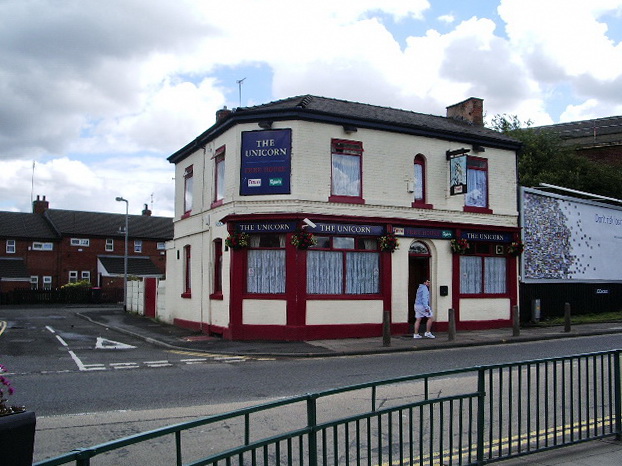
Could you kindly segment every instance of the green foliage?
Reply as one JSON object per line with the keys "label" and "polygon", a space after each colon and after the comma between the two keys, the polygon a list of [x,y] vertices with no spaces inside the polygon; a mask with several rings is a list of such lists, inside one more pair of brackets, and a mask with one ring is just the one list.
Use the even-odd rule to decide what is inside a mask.
{"label": "green foliage", "polygon": [[541,182],[615,198],[622,198],[622,170],[612,168],[610,165],[592,161],[576,153],[574,148],[563,144],[561,139],[555,133],[531,127],[531,121],[521,123],[517,116],[509,116],[504,114],[493,117],[490,128],[503,133],[522,142],[523,146],[519,154],[518,170],[520,184],[527,187],[538,186]]}
{"label": "green foliage", "polygon": [[90,281],[86,280],[83,280],[72,283],[68,283],[62,286],[61,285],[61,289],[67,290],[69,289],[84,288],[88,288],[90,289],[92,285],[91,285]]}

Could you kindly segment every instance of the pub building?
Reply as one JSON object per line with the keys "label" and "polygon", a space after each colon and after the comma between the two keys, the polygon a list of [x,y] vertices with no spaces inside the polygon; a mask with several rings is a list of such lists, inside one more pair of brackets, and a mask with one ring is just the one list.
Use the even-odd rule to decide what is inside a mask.
{"label": "pub building", "polygon": [[384,318],[394,335],[413,333],[415,290],[428,277],[435,319],[435,331],[447,330],[450,307],[455,311],[457,329],[480,329],[512,326],[511,307],[518,304],[518,257],[510,245],[519,239],[516,165],[519,142],[483,126],[483,99],[471,98],[449,107],[444,117],[341,100],[305,95],[257,106],[218,111],[216,123],[168,159],[176,168],[174,238],[167,250],[166,302],[157,317],[170,323],[235,340],[305,340],[382,336]]}

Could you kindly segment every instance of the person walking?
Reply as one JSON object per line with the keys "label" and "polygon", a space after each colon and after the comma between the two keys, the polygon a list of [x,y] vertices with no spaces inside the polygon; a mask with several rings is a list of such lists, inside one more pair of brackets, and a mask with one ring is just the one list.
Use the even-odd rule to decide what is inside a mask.
{"label": "person walking", "polygon": [[419,332],[421,321],[424,317],[427,318],[426,327],[426,332],[424,333],[424,337],[432,339],[436,337],[431,333],[431,328],[434,321],[432,310],[430,306],[430,295],[429,290],[430,280],[426,279],[417,289],[414,307],[415,311],[415,322],[413,339],[422,338]]}

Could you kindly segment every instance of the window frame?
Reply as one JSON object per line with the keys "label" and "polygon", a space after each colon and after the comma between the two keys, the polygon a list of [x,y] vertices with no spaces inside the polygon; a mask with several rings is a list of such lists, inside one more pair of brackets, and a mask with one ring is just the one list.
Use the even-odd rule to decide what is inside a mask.
{"label": "window frame", "polygon": [[[488,159],[474,156],[467,156],[467,191],[465,194],[463,211],[477,213],[493,213],[489,206],[489,189],[490,183],[488,165]],[[485,173],[486,187],[485,206],[481,206],[467,205],[468,198],[470,191],[469,172],[474,170],[477,171],[481,171]],[[481,163],[481,167],[477,165]]]}
{"label": "window frame", "polygon": [[213,289],[210,298],[215,299],[223,299],[222,288],[222,273],[223,251],[223,242],[222,238],[216,238],[213,242],[213,252],[214,256],[213,269]]}
{"label": "window frame", "polygon": [[70,270],[68,274],[68,279],[69,277],[68,283],[77,283],[78,281],[78,271],[76,270]]}
{"label": "window frame", "polygon": [[[347,140],[341,139],[331,139],[331,194],[329,198],[329,202],[334,202],[360,204],[366,203],[363,197],[363,154],[364,150],[362,141]],[[358,195],[350,195],[335,193],[335,155],[341,156],[358,157],[358,170],[359,174],[358,183]]]}
{"label": "window frame", "polygon": [[71,238],[70,240],[70,244],[71,246],[80,247],[90,247],[90,239],[86,238]]}
{"label": "window frame", "polygon": [[[245,297],[256,299],[260,299],[264,298],[269,299],[283,299],[287,291],[287,252],[286,245],[289,237],[283,233],[267,233],[265,234],[255,234],[251,235],[251,245],[247,248],[246,260],[245,264],[244,293]],[[282,282],[283,292],[264,292],[266,291],[257,292],[249,291],[249,257],[252,251],[268,251],[266,250],[278,251],[282,251],[283,284]],[[262,237],[272,240],[278,240],[279,246],[268,246],[260,244],[256,246],[252,244],[258,237],[260,242]]]}
{"label": "window frame", "polygon": [[80,274],[80,280],[83,281],[85,280],[91,282],[91,273],[90,271],[86,271],[82,270]]}
{"label": "window frame", "polygon": [[134,240],[134,253],[142,253],[143,251],[143,240]]}
{"label": "window frame", "polygon": [[[462,293],[462,282],[459,283],[459,293],[460,297],[471,298],[506,298],[510,297],[509,277],[509,262],[507,256],[494,253],[498,244],[494,243],[482,243],[478,242],[471,245],[476,250],[459,256],[460,266],[460,277],[463,273],[462,257],[478,258],[480,262],[480,273],[481,291],[474,293]],[[505,291],[501,293],[486,292],[487,280],[486,282],[487,268],[486,258],[496,258],[505,260],[505,270],[504,285]]]}
{"label": "window frame", "polygon": [[191,214],[193,206],[193,187],[194,183],[193,174],[193,165],[188,165],[184,170],[184,189],[182,198],[183,202],[183,213],[182,218],[188,217]]}
{"label": "window frame", "polygon": [[32,245],[32,250],[35,251],[53,251],[53,243],[51,242],[33,242]]}
{"label": "window frame", "polygon": [[52,288],[52,276],[44,276],[42,277],[43,289],[46,290],[51,290]]}
{"label": "window frame", "polygon": [[5,250],[7,254],[15,254],[16,252],[16,240],[12,239],[7,239],[6,242],[6,248]]}
{"label": "window frame", "polygon": [[185,245],[183,248],[183,288],[184,290],[181,295],[182,298],[191,298],[191,245]]}
{"label": "window frame", "polygon": [[39,276],[35,275],[31,275],[30,278],[30,289],[33,290],[38,290],[39,288]]}
{"label": "window frame", "polygon": [[[214,163],[214,192],[213,201],[211,207],[215,207],[221,205],[224,201],[225,177],[225,173],[226,167],[225,162],[226,146],[224,145],[216,149],[213,157]],[[222,173],[219,171],[222,166]]]}
{"label": "window frame", "polygon": [[[431,204],[427,203],[427,162],[426,158],[423,154],[419,153],[413,158],[413,200],[411,206],[417,208],[423,208],[430,209],[434,207]],[[421,200],[416,198],[417,192],[417,186],[416,167],[421,167],[421,174],[422,196]]]}
{"label": "window frame", "polygon": [[110,252],[114,251],[114,239],[110,238],[107,238],[106,240],[105,247],[105,251]]}

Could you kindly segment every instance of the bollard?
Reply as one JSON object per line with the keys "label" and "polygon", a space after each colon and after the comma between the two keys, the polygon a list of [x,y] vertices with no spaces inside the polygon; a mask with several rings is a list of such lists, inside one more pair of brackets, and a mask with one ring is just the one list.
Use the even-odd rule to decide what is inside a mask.
{"label": "bollard", "polygon": [[513,307],[512,305],[513,325],[513,336],[516,337],[520,336],[520,318],[519,307],[515,304]]}
{"label": "bollard", "polygon": [[453,308],[449,308],[448,313],[448,341],[452,341],[455,339],[456,333],[455,311]]}
{"label": "bollard", "polygon": [[383,347],[387,347],[391,346],[391,342],[390,319],[390,312],[388,311],[384,311],[383,316]]}
{"label": "bollard", "polygon": [[571,308],[570,303],[565,303],[564,310],[565,331],[566,332],[570,332],[571,330]]}

